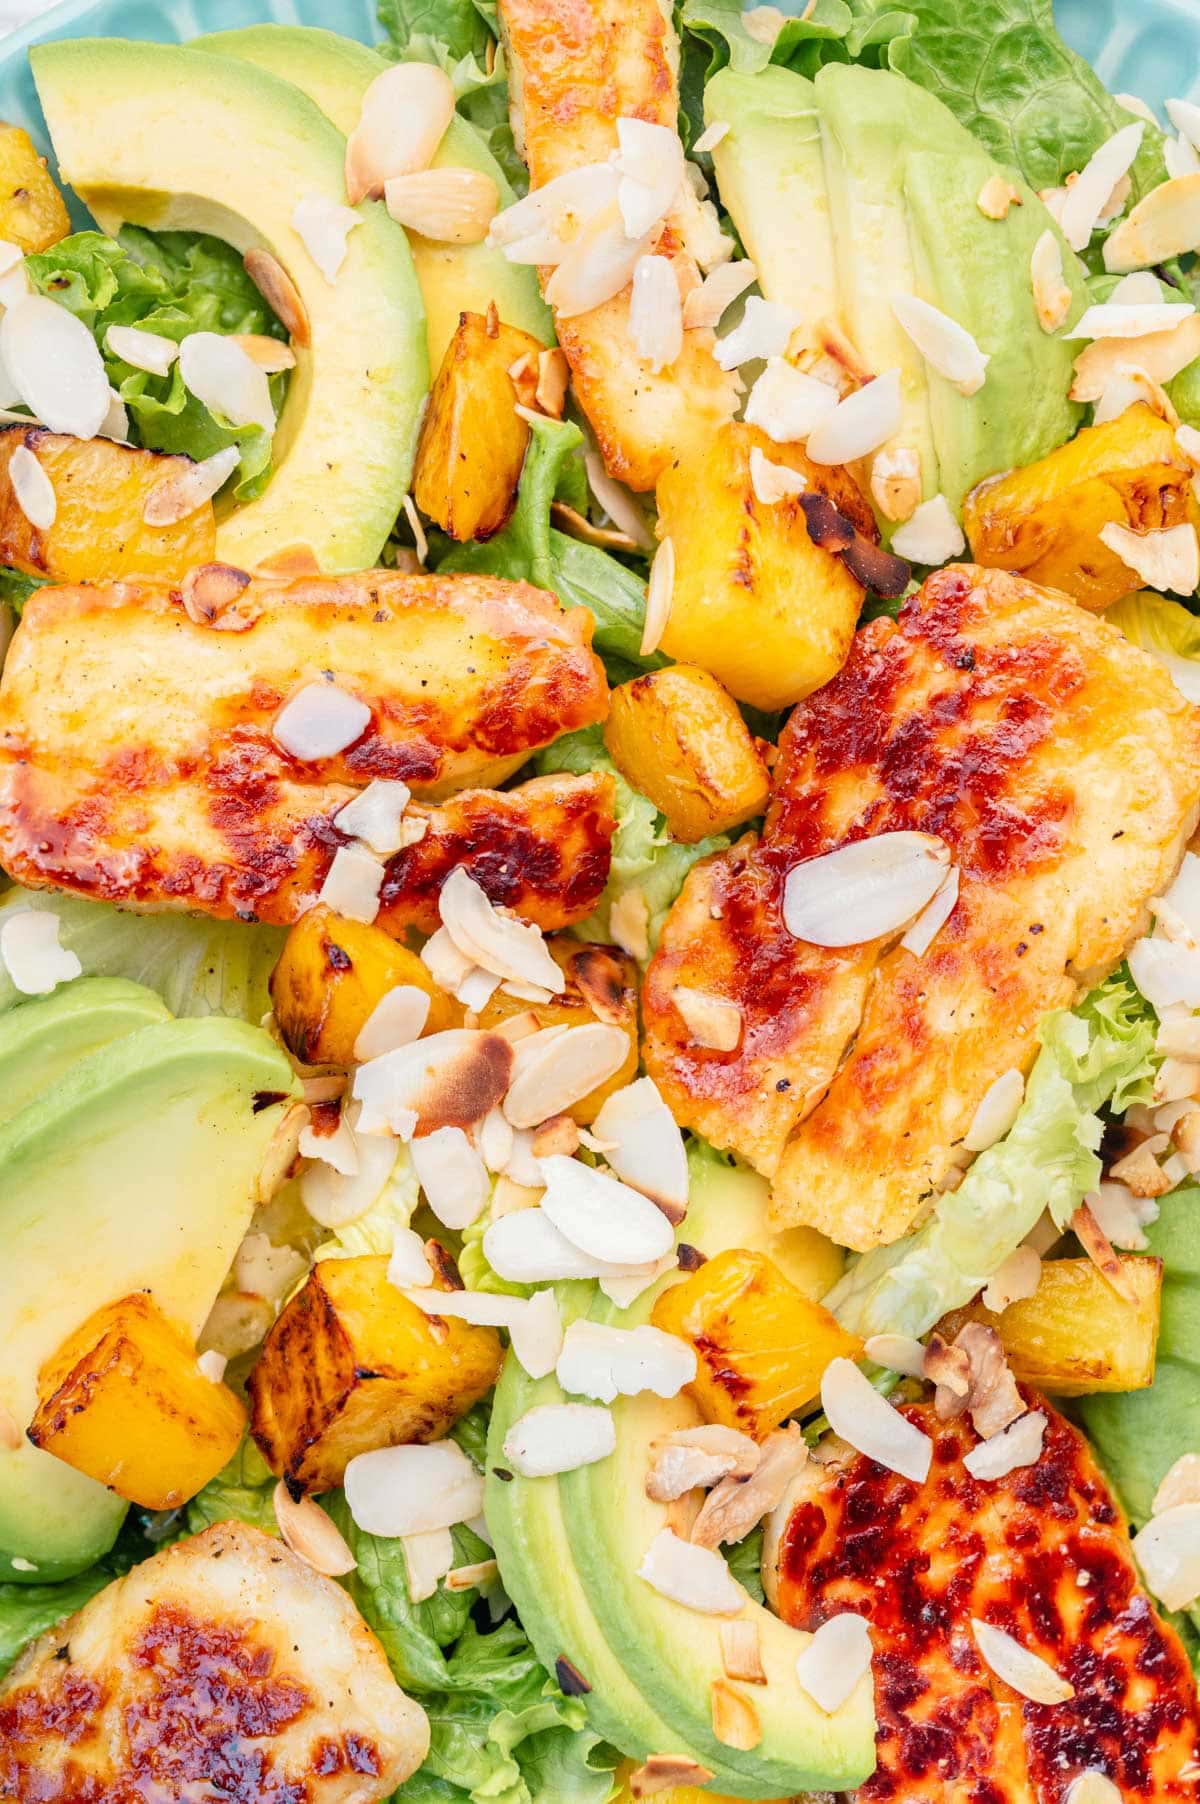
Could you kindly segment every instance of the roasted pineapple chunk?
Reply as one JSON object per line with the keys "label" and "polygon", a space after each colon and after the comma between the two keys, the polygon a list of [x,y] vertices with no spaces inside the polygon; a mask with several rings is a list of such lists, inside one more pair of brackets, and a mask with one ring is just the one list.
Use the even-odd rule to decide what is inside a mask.
{"label": "roasted pineapple chunk", "polygon": [[738,700],[769,711],[791,705],[831,679],[847,655],[865,590],[835,553],[813,544],[800,500],[793,496],[768,505],[758,501],[751,478],[750,455],[756,448],[772,462],[800,472],[811,490],[824,492],[866,537],[876,538],[874,515],[845,469],[811,464],[800,447],[774,445],[760,430],[732,422],[699,449],[683,457],[660,478],[657,490],[660,535],[670,537],[675,557],[675,584],[662,648],[671,658],[710,670]]}
{"label": "roasted pineapple chunk", "polygon": [[416,954],[375,925],[347,920],[321,904],[302,915],[290,930],[269,981],[276,1023],[286,1045],[300,1061],[313,1065],[350,1065],[357,1036],[384,994],[401,985],[416,986],[431,998],[425,1033],[451,1028],[461,1019],[462,1010],[434,983],[426,966]]}
{"label": "roasted pineapple chunk", "polygon": [[240,1400],[224,1384],[211,1381],[199,1368],[195,1347],[145,1293],[135,1293],[96,1311],[62,1346],[38,1375],[38,1407],[27,1433],[34,1444],[141,1507],[158,1510],[177,1507],[207,1484],[234,1454],[245,1425],[246,1413]]}
{"label": "roasted pineapple chunk", "polygon": [[1096,612],[1140,585],[1138,577],[1099,537],[1102,528],[1112,523],[1142,533],[1186,523],[1200,526],[1200,508],[1192,488],[1192,469],[1176,443],[1173,427],[1140,402],[1110,422],[1082,429],[1074,439],[1028,467],[985,480],[968,496],[964,508],[964,525],[973,557],[978,564],[1016,571],[1036,583],[1065,591],[1081,605]]}
{"label": "roasted pineapple chunk", "polygon": [[[190,468],[190,460],[121,445],[102,438],[83,441],[36,428],[12,427],[0,434],[0,564],[58,582],[109,581],[133,575],[174,579],[215,558],[216,531],[212,502],[207,501],[175,525],[153,527],[142,518],[148,496],[158,484]],[[34,528],[18,504],[7,470],[13,452],[23,444],[34,454],[54,489],[58,509],[49,528]]]}
{"label": "roasted pineapple chunk", "polygon": [[950,1340],[969,1319],[995,1327],[1003,1342],[1015,1377],[1045,1393],[1070,1396],[1099,1392],[1124,1392],[1146,1388],[1153,1384],[1161,1299],[1162,1261],[1156,1258],[1127,1256],[1120,1259],[1122,1284],[1136,1300],[1131,1303],[1120,1298],[1087,1258],[1045,1261],[1035,1295],[1013,1303],[997,1315],[986,1310],[981,1303],[953,1313],[940,1326],[940,1332]]}
{"label": "roasted pineapple chunk", "polygon": [[0,127],[0,238],[16,245],[26,254],[44,251],[69,234],[71,226],[64,200],[48,170],[45,159],[39,155],[27,132],[18,126],[2,123]]}
{"label": "roasted pineapple chunk", "polygon": [[535,381],[540,344],[530,334],[499,321],[495,316],[464,312],[446,351],[432,390],[419,441],[412,489],[419,508],[457,541],[488,539],[502,527],[512,512],[530,431],[527,421],[515,412],[518,393],[508,370],[523,357],[531,357]]}
{"label": "roasted pineapple chunk", "polygon": [[612,690],[604,738],[607,751],[628,782],[660,808],[675,839],[691,843],[732,828],[763,811],[770,787],[766,767],[730,694],[708,671],[679,663],[636,679]]}
{"label": "roasted pineapple chunk", "polygon": [[691,1343],[697,1355],[697,1377],[689,1388],[705,1419],[736,1428],[759,1440],[817,1395],[824,1369],[835,1356],[858,1357],[862,1342],[842,1329],[828,1310],[795,1287],[766,1255],[743,1249],[731,1249],[715,1256],[687,1278],[664,1291],[653,1306],[653,1324]]}
{"label": "roasted pineapple chunk", "polygon": [[547,1003],[530,1003],[508,995],[498,988],[477,1018],[480,1029],[493,1029],[512,1017],[529,1014],[536,1018],[537,1028],[585,1025],[596,1020],[620,1027],[629,1037],[629,1055],[614,1076],[583,1098],[569,1113],[579,1126],[590,1126],[607,1097],[633,1080],[638,1066],[637,971],[633,961],[614,946],[582,943],[565,934],[546,941],[552,955],[567,977],[566,990]]}
{"label": "roasted pineapple chunk", "polygon": [[388,1281],[386,1255],[321,1259],[274,1323],[249,1379],[251,1431],[270,1468],[294,1489],[319,1494],[340,1484],[349,1459],[385,1445],[436,1440],[496,1382],[503,1354],[496,1331],[451,1318],[429,1317]]}

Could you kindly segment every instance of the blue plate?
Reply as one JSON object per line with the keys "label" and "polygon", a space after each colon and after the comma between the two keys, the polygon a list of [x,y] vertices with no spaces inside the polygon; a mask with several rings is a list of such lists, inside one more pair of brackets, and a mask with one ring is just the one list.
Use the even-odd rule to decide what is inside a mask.
{"label": "blue plate", "polygon": [[[265,21],[322,26],[373,44],[381,37],[373,0],[241,0],[65,0],[34,23],[0,41],[0,118],[26,125],[44,150],[48,148],[43,120],[25,54],[30,44],[65,37],[108,35],[164,41],[184,41],[196,35]],[[1054,11],[1065,38],[1092,63],[1111,90],[1136,94],[1158,109],[1171,94],[1200,98],[1200,0],[1058,0]]]}

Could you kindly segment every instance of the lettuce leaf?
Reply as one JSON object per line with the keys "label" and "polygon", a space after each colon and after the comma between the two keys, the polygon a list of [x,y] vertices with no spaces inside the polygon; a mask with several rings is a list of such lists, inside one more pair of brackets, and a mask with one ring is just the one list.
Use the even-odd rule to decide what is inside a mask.
{"label": "lettuce leaf", "polygon": [[1100,1181],[1101,1107],[1121,1110],[1151,1096],[1157,1020],[1122,967],[1073,1011],[1055,1011],[1044,1017],[1039,1030],[1041,1049],[1030,1073],[1022,1106],[1006,1138],[977,1156],[957,1190],[943,1194],[927,1223],[902,1240],[862,1256],[824,1300],[844,1326],[864,1336],[887,1331],[923,1336],[946,1311],[967,1303],[1046,1211],[1064,1228],[1086,1193]]}
{"label": "lettuce leaf", "polygon": [[709,75],[727,64],[739,72],[754,73],[773,62],[810,76],[830,54],[846,61],[848,53],[842,44],[854,22],[851,7],[842,0],[818,0],[802,17],[788,17],[772,45],[752,36],[743,23],[741,0],[685,0],[679,15],[680,30],[706,42],[711,52]]}
{"label": "lettuce leaf", "polygon": [[419,1204],[419,1184],[408,1146],[397,1141],[395,1163],[377,1199],[364,1214],[334,1232],[331,1239],[320,1244],[314,1251],[314,1259],[390,1254],[393,1248],[396,1228],[409,1227]]}
{"label": "lettuce leaf", "polygon": [[279,1533],[272,1501],[276,1481],[252,1438],[247,1434],[233,1457],[222,1470],[191,1499],[184,1512],[188,1534],[196,1534],[221,1521],[238,1520],[272,1535]]}
{"label": "lettuce leaf", "polygon": [[[257,1025],[271,1006],[267,983],[286,936],[282,929],[167,912],[146,914],[124,912],[108,905],[55,892],[31,891],[16,887],[7,891],[0,902],[0,919],[7,910],[49,910],[59,917],[61,943],[79,956],[84,975],[124,977],[156,990],[176,1016],[230,1015]],[[0,1011],[23,1000],[6,971],[0,970]]]}
{"label": "lettuce leaf", "polygon": [[[177,363],[165,378],[137,369],[109,352],[105,336],[111,325],[132,325],[177,341],[196,331],[282,335],[281,326],[244,271],[240,256],[231,246],[208,236],[173,232],[156,235],[137,227],[125,227],[116,241],[94,230],[72,234],[45,252],[26,258],[26,267],[35,289],[67,308],[90,329],[103,355],[109,379],[128,409],[132,440],[150,449],[202,459],[231,444],[239,445],[241,460],[232,491],[241,501],[255,497],[266,485],[271,469],[272,435],[257,426],[232,427],[187,391]],[[271,390],[278,409],[286,379],[274,377]]]}
{"label": "lettuce leaf", "polygon": [[1119,628],[1132,642],[1148,652],[1167,667],[1177,688],[1192,702],[1200,702],[1200,619],[1181,603],[1151,591],[1141,591],[1122,598],[1106,611],[1106,619]]}
{"label": "lettuce leaf", "polygon": [[667,913],[678,895],[689,870],[699,859],[729,847],[729,835],[714,835],[692,845],[671,840],[664,818],[650,801],[632,788],[617,770],[604,747],[601,727],[590,727],[564,736],[536,757],[538,773],[568,772],[578,774],[600,769],[612,773],[615,782],[617,823],[609,882],[593,915],[573,930],[585,939],[610,940],[609,915],[616,896],[633,887],[641,891],[648,905],[651,949],[656,945]]}

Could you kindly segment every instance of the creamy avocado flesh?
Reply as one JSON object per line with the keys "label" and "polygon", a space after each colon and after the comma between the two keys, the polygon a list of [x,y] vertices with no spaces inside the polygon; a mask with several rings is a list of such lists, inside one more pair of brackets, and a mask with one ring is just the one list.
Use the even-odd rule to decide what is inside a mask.
{"label": "creamy avocado flesh", "polygon": [[[1071,437],[1081,414],[1067,399],[1075,346],[1039,327],[1029,269],[1035,243],[1054,223],[1034,192],[997,163],[934,95],[891,72],[829,64],[812,81],[775,67],[750,77],[725,69],[709,82],[705,96],[706,121],[726,121],[731,129],[713,152],[720,190],[750,254],[756,256],[764,295],[799,310],[811,328],[815,309],[836,295],[836,317],[871,370],[901,372],[903,421],[894,444],[919,451],[925,497],[941,491],[957,513],[967,491],[986,475],[1034,461]],[[928,366],[896,320],[887,301],[895,293],[916,294],[961,324],[991,358],[984,386],[969,398]],[[1013,181],[1021,200],[1002,220],[989,219],[977,205],[984,183],[997,174]],[[1064,276],[1073,291],[1070,324],[1086,306],[1082,265],[1062,241]],[[785,218],[805,254],[787,259],[770,251]]]}
{"label": "creamy avocado flesh", "polygon": [[122,979],[84,976],[47,997],[31,1000],[0,1015],[0,1126],[51,1089],[78,1061],[136,1029],[171,1019],[165,1004],[150,988]]}
{"label": "creamy avocado flesh", "polygon": [[292,545],[309,545],[325,571],[352,571],[375,564],[408,490],[422,403],[430,385],[423,307],[406,237],[377,202],[362,205],[336,284],[326,281],[291,224],[293,208],[310,193],[344,206],[344,138],[299,89],[251,64],[174,45],[80,38],[35,46],[29,56],[60,169],[104,230],[114,234],[127,221],[153,229],[202,231],[223,238],[238,249],[267,248],[283,266],[299,290],[311,327],[311,346],[300,347],[275,438],[275,470],[264,494],[221,520],[218,555],[237,566],[251,567]]}
{"label": "creamy avocado flesh", "polygon": [[[552,317],[543,302],[533,268],[509,263],[502,253],[482,243],[470,245],[441,244],[410,233],[409,240],[425,305],[431,369],[436,371],[463,310],[485,313],[493,300],[503,322],[525,330],[549,346],[554,340]],[[375,77],[390,65],[380,54],[355,41],[319,28],[267,24],[204,36],[193,41],[195,48],[246,60],[283,77],[307,94],[347,137],[358,121],[363,93]],[[488,175],[496,183],[502,208],[516,199],[502,169],[474,128],[458,116],[452,120],[433,161],[436,168],[467,168]]]}
{"label": "creamy avocado flesh", "polygon": [[[716,1741],[710,1719],[711,1684],[723,1676],[717,1618],[698,1614],[661,1596],[637,1576],[637,1567],[665,1512],[644,1496],[649,1442],[699,1418],[687,1398],[621,1397],[613,1406],[618,1448],[609,1459],[553,1479],[498,1478],[496,1468],[507,1470],[502,1442],[512,1422],[534,1404],[561,1402],[565,1396],[553,1377],[534,1382],[509,1358],[496,1397],[489,1448],[486,1510],[505,1583],[540,1656],[550,1666],[564,1655],[592,1687],[584,1699],[595,1729],[628,1754],[684,1753],[714,1772],[709,1791],[752,1799],[777,1798],[812,1789],[844,1789],[862,1782],[874,1766],[873,1702],[869,1677],[837,1715],[828,1717],[801,1691],[794,1661],[806,1639],[748,1600],[745,1611],[757,1622],[768,1685],[754,1688],[753,1702],[762,1724],[762,1741],[748,1754]],[[751,1246],[778,1256],[790,1278],[817,1295],[842,1257],[816,1234],[800,1241],[765,1229],[766,1184],[753,1174],[706,1159],[693,1164],[690,1208],[681,1236],[711,1255],[729,1246]],[[589,1285],[559,1288],[565,1320],[585,1310],[593,1320],[631,1328],[649,1319],[657,1286],[628,1311],[619,1311]]]}
{"label": "creamy avocado flesh", "polygon": [[[288,1060],[263,1031],[244,1023],[216,1017],[189,1021],[159,1020],[126,1033],[76,1061],[59,1081],[0,1127],[0,1316],[7,1328],[0,1352],[0,1403],[23,1428],[34,1414],[37,1374],[44,1362],[97,1308],[139,1290],[148,1290],[166,1313],[192,1334],[199,1332],[251,1218],[256,1178],[280,1114],[280,1102],[294,1087]],[[125,1502],[54,1457],[26,1444],[0,1459],[0,1580],[37,1583],[74,1575],[109,1549],[125,1512]],[[90,1031],[78,1006],[70,1031],[81,1046]],[[64,1023],[75,1007],[69,988],[55,1002]],[[99,1004],[113,1019],[115,985],[104,983],[109,999]],[[49,1005],[25,1005],[18,1016]]]}

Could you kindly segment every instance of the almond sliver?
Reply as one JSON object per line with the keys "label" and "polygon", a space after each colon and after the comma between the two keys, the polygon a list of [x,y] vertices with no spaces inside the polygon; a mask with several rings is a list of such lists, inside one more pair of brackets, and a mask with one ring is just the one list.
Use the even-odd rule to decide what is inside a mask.
{"label": "almond sliver", "polygon": [[1200,244],[1200,169],[1179,174],[1152,189],[1109,236],[1104,247],[1104,268],[1113,273],[1144,269],[1193,250]]}

